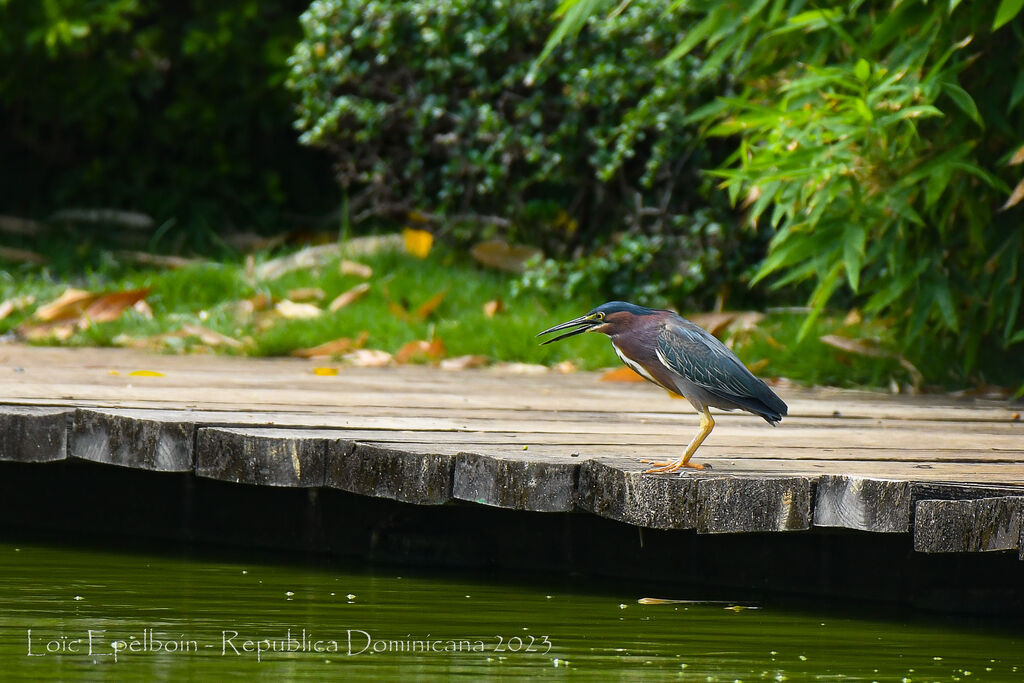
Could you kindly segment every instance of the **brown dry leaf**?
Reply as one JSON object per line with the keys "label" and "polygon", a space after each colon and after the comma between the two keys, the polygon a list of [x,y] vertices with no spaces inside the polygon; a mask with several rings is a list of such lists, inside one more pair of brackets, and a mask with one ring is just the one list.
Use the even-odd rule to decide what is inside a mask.
{"label": "brown dry leaf", "polygon": [[487,364],[489,361],[488,357],[483,355],[464,355],[456,357],[443,359],[440,364],[440,368],[443,370],[455,371],[481,367]]}
{"label": "brown dry leaf", "polygon": [[607,371],[600,377],[600,381],[629,382],[643,382],[647,381],[643,377],[627,366],[623,366]]}
{"label": "brown dry leaf", "polygon": [[755,328],[764,318],[764,314],[756,311],[728,311],[724,312],[717,312],[697,313],[689,315],[688,319],[718,337],[727,329],[749,330]]}
{"label": "brown dry leaf", "polygon": [[36,252],[22,249],[0,246],[0,260],[3,260],[16,263],[26,263],[38,265],[45,264],[48,259],[44,256]]}
{"label": "brown dry leaf", "polygon": [[293,350],[290,355],[297,357],[308,358],[338,356],[348,353],[354,350],[362,348],[369,337],[369,332],[365,330],[360,332],[356,339],[346,338],[341,338],[329,341],[314,347]]}
{"label": "brown dry leaf", "polygon": [[221,346],[227,346],[233,348],[242,348],[244,345],[240,341],[216,331],[199,325],[191,324],[187,324],[182,327],[182,332],[189,336],[198,337],[202,343],[212,347]]}
{"label": "brown dry leaf", "polygon": [[871,357],[890,358],[897,360],[901,366],[905,368],[911,376],[914,390],[918,389],[923,380],[923,376],[917,368],[902,355],[866,340],[857,340],[835,335],[824,335],[819,338],[825,344],[849,353]]}
{"label": "brown dry leaf", "polygon": [[483,306],[483,311],[486,317],[491,318],[505,310],[505,306],[503,301],[501,298],[486,302]]}
{"label": "brown dry leaf", "polygon": [[143,318],[149,320],[153,320],[153,312],[151,308],[144,299],[140,299],[131,307],[135,312]]}
{"label": "brown dry leaf", "polygon": [[442,303],[446,296],[447,292],[446,290],[441,290],[421,305],[412,313],[413,317],[423,320],[425,319]]}
{"label": "brown dry leaf", "polygon": [[863,320],[862,313],[856,308],[852,308],[844,318],[843,322],[843,326],[852,326],[860,324]]}
{"label": "brown dry leaf", "polygon": [[309,319],[319,317],[323,311],[313,304],[305,303],[298,303],[285,299],[278,302],[275,306],[275,311],[285,318],[290,319]]}
{"label": "brown dry leaf", "polygon": [[360,283],[339,295],[328,306],[328,311],[335,312],[363,297],[370,289],[370,283]]}
{"label": "brown dry leaf", "polygon": [[304,288],[299,288],[291,290],[287,293],[287,299],[298,302],[307,301],[318,301],[324,299],[326,295],[323,289],[316,287],[308,287]]}
{"label": "brown dry leaf", "polygon": [[38,324],[23,324],[17,328],[17,333],[23,338],[30,341],[41,341],[48,340],[65,341],[73,335],[75,330],[75,325],[74,321],[63,320]]}
{"label": "brown dry leaf", "polygon": [[764,358],[747,365],[748,369],[753,373],[757,373],[764,368],[770,364],[770,359]]}
{"label": "brown dry leaf", "polygon": [[516,362],[498,363],[492,367],[494,371],[500,373],[523,375],[538,375],[548,373],[550,369],[545,365]]}
{"label": "brown dry leaf", "polygon": [[558,372],[564,374],[569,374],[577,371],[577,367],[572,361],[566,360],[558,363],[553,366],[553,369]]}
{"label": "brown dry leaf", "polygon": [[349,275],[366,279],[372,277],[373,273],[373,269],[368,265],[345,259],[341,259],[339,266],[339,271],[341,275]]}
{"label": "brown dry leaf", "polygon": [[125,310],[133,307],[140,301],[144,300],[149,293],[148,287],[143,289],[119,291],[102,294],[89,305],[82,314],[84,324],[109,322],[118,319]]}
{"label": "brown dry leaf", "polygon": [[440,338],[436,338],[431,341],[419,340],[410,342],[401,347],[394,357],[396,363],[403,364],[411,362],[425,362],[438,360],[444,356],[446,352],[444,344]]}
{"label": "brown dry leaf", "polygon": [[389,365],[392,361],[392,355],[386,351],[374,349],[358,349],[349,353],[345,354],[344,359],[348,364],[358,367],[383,367]]}
{"label": "brown dry leaf", "polygon": [[1000,207],[1000,211],[1009,209],[1019,203],[1024,197],[1024,179],[1022,179],[1015,187],[1006,202]]}
{"label": "brown dry leaf", "polygon": [[402,230],[402,235],[407,252],[416,257],[424,260],[429,254],[433,244],[433,236],[430,232],[423,230],[406,227]]}
{"label": "brown dry leaf", "polygon": [[1016,165],[1024,163],[1024,145],[1021,145],[1014,153],[1009,162],[1009,165]]}
{"label": "brown dry leaf", "polygon": [[477,261],[486,266],[505,271],[520,274],[525,271],[525,263],[534,257],[542,255],[542,251],[534,247],[523,245],[511,245],[501,240],[493,240],[480,243],[471,248],[470,253]]}
{"label": "brown dry leaf", "polygon": [[34,319],[44,322],[51,322],[79,317],[91,303],[97,299],[99,295],[83,290],[68,288],[61,296],[36,310]]}

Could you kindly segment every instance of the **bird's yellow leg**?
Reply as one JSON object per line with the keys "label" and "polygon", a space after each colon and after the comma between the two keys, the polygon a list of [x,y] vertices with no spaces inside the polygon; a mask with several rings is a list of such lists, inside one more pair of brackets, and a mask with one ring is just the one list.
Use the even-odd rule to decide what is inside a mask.
{"label": "bird's yellow leg", "polygon": [[691,468],[699,470],[704,470],[706,465],[688,462],[692,456],[714,428],[715,423],[707,407],[704,407],[700,415],[700,430],[688,445],[683,455],[679,460],[669,463],[655,462],[656,467],[645,471],[645,473],[671,473],[683,468]]}

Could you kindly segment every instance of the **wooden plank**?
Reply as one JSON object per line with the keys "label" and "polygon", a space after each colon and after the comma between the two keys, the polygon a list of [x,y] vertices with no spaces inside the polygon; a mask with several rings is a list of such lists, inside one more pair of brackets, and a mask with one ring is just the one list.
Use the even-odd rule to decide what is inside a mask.
{"label": "wooden plank", "polygon": [[37,463],[64,460],[67,456],[67,439],[68,425],[74,416],[74,409],[66,408],[50,408],[19,406],[0,406],[0,461],[29,462]]}
{"label": "wooden plank", "polygon": [[962,500],[921,500],[916,503],[914,525],[914,550],[926,553],[979,552],[1017,550],[1021,549],[1021,514],[1024,496],[985,498]]}
{"label": "wooden plank", "polygon": [[356,443],[338,439],[328,443],[325,485],[358,494],[422,505],[436,505],[450,502],[453,498],[452,488],[454,476],[455,456],[451,454],[432,453],[427,446],[426,453],[364,443]]}
{"label": "wooden plank", "polygon": [[824,475],[817,480],[813,519],[814,526],[823,527],[839,527],[881,533],[902,533],[910,531],[911,504],[910,485],[907,481],[838,475]]}
{"label": "wooden plank", "polygon": [[202,477],[244,484],[285,487],[320,487],[325,485],[325,461],[328,439],[320,432],[314,431],[201,427],[197,430],[195,474]]}
{"label": "wooden plank", "polygon": [[640,527],[659,529],[693,529],[697,527],[696,502],[696,480],[673,477],[646,475],[639,471],[626,471],[589,458],[580,465],[577,499],[577,505],[581,510]]}
{"label": "wooden plank", "polygon": [[193,470],[192,448],[196,424],[189,420],[170,418],[144,418],[111,410],[78,409],[75,413],[68,441],[68,457],[90,461],[162,472],[187,472]]}
{"label": "wooden plank", "polygon": [[702,534],[719,533],[796,531],[809,529],[811,520],[810,501],[811,480],[803,477],[774,477],[752,478],[714,476],[697,480],[696,508],[697,512],[697,532]]}
{"label": "wooden plank", "polygon": [[506,455],[481,455],[477,453],[460,453],[456,456],[453,478],[453,498],[498,507],[539,512],[567,512],[575,509],[576,495],[576,484],[579,466],[576,462],[554,462],[543,458]]}

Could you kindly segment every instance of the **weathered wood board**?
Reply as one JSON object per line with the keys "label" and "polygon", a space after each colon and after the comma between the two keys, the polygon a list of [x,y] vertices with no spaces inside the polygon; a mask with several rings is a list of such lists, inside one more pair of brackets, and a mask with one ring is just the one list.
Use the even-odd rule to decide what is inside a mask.
{"label": "weathered wood board", "polygon": [[337,376],[314,376],[312,363],[303,360],[157,356],[116,349],[67,349],[0,346],[0,462],[44,463],[68,458],[159,472],[191,472],[200,477],[257,486],[330,488],[422,506],[464,502],[537,512],[581,512],[653,529],[696,529],[698,533],[777,532],[836,527],[875,533],[911,534],[914,548],[923,552],[1023,551],[1021,502],[1024,498],[1024,429],[1019,404],[951,396],[910,397],[831,389],[807,390],[779,383],[777,389],[790,406],[790,414],[777,429],[746,413],[715,413],[718,426],[694,459],[713,468],[668,476],[645,474],[643,460],[674,459],[697,429],[697,418],[687,401],[674,401],[651,385],[601,382],[598,373],[517,373],[496,369],[450,372],[424,367],[365,369],[340,367]]}

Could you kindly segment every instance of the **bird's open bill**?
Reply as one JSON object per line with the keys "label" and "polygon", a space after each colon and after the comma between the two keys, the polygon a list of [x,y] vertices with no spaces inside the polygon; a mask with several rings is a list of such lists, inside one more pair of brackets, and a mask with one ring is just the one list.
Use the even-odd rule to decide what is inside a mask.
{"label": "bird's open bill", "polygon": [[552,327],[537,334],[538,337],[551,333],[571,328],[577,328],[543,342],[540,345],[544,345],[585,332],[595,325],[600,322],[594,315],[588,314]]}

